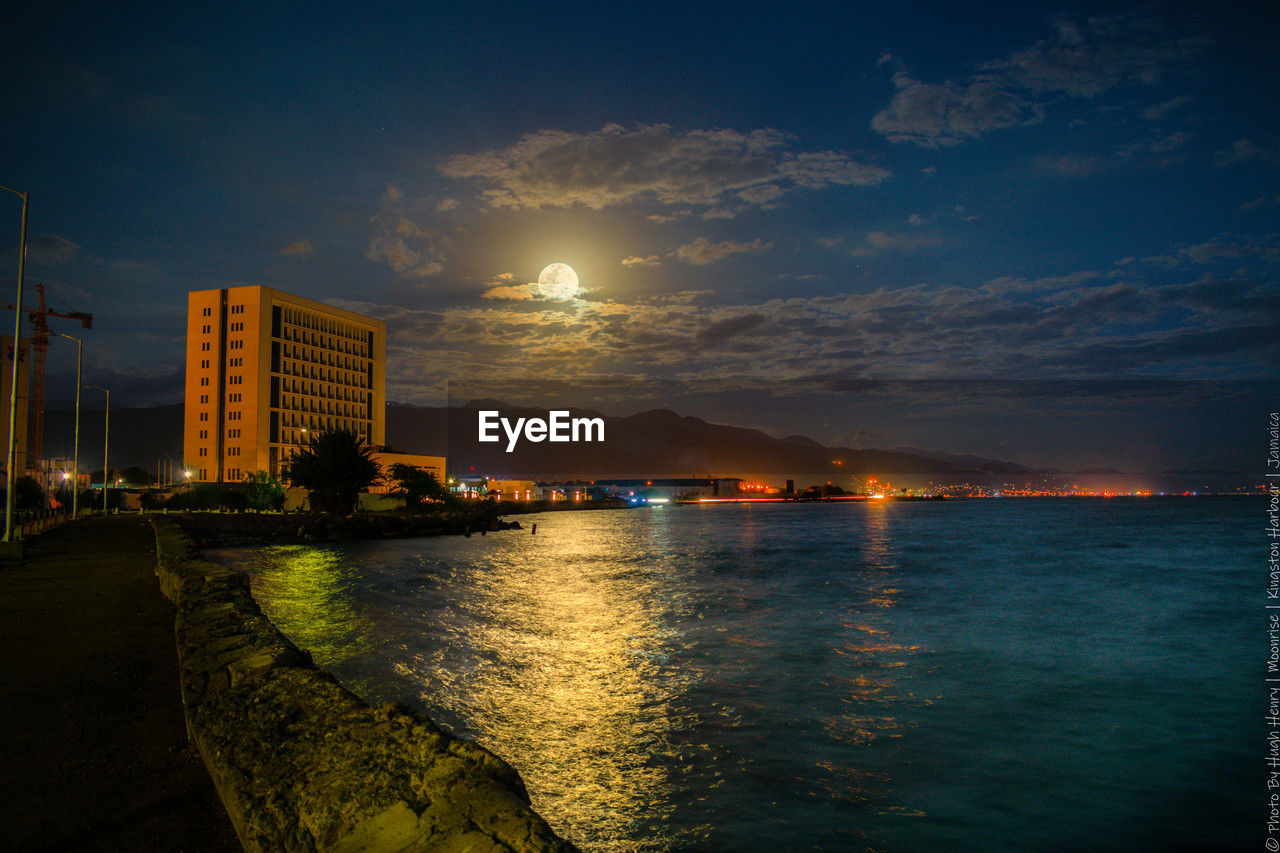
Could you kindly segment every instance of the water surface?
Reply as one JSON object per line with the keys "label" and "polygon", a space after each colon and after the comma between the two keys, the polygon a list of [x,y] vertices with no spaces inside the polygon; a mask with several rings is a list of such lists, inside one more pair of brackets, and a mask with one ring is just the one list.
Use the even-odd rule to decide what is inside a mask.
{"label": "water surface", "polygon": [[636,510],[548,513],[519,519],[531,533],[217,551],[252,574],[254,596],[281,629],[366,701],[409,701],[441,723],[495,751],[520,770],[538,810],[559,832],[589,850],[1047,850],[1222,849],[1262,838],[1260,772],[1246,772],[1261,739],[1262,678],[1252,624],[1260,618],[1251,546],[1262,508],[1256,500],[1152,498],[676,506]]}

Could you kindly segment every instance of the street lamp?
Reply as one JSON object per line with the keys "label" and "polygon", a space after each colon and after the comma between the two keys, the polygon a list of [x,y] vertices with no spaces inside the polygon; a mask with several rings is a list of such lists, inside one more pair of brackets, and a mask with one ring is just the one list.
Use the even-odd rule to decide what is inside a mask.
{"label": "street lamp", "polygon": [[77,371],[73,457],[73,477],[72,490],[73,504],[72,519],[78,518],[78,449],[80,418],[81,384],[82,344],[81,339],[59,332],[55,332],[56,335],[75,341],[77,345]]}
{"label": "street lamp", "polygon": [[4,542],[12,541],[13,526],[12,521],[15,478],[15,445],[18,381],[18,354],[21,331],[22,307],[28,219],[29,194],[0,185],[4,191],[20,196],[23,200],[18,264],[17,297],[15,304],[15,319],[13,341],[13,355],[9,409],[9,430],[6,460],[7,476]]}
{"label": "street lamp", "polygon": [[107,512],[107,503],[108,489],[107,478],[109,469],[108,464],[109,429],[109,409],[110,389],[100,386],[86,385],[83,387],[105,392],[106,396],[106,404],[104,422],[104,445],[103,508],[104,516]]}

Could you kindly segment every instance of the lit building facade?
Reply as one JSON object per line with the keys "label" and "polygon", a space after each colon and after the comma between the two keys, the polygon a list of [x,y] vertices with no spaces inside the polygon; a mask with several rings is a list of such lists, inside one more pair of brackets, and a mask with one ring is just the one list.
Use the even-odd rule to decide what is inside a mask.
{"label": "lit building facade", "polygon": [[184,423],[184,462],[196,482],[240,483],[249,472],[265,471],[278,477],[286,461],[316,432],[343,430],[355,433],[368,445],[383,445],[385,440],[385,322],[260,285],[189,292]]}

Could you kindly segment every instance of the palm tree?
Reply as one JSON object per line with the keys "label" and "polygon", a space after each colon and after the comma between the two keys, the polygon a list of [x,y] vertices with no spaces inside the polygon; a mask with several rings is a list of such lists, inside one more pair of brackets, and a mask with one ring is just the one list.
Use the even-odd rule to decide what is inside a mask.
{"label": "palm tree", "polygon": [[287,463],[285,475],[293,484],[308,489],[312,511],[344,515],[350,513],[355,506],[360,492],[380,479],[379,467],[372,457],[372,448],[364,445],[355,433],[339,430],[313,434],[305,447],[294,455]]}

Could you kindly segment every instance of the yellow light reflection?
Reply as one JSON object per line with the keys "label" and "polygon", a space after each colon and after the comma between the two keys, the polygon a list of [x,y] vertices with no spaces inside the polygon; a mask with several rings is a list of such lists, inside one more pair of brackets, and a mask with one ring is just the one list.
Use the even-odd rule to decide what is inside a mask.
{"label": "yellow light reflection", "polygon": [[[678,580],[654,575],[647,567],[621,572],[616,561],[628,559],[643,542],[623,547],[589,514],[556,517],[556,536],[527,537],[521,555],[463,581],[473,587],[462,645],[471,649],[471,665],[459,669],[420,659],[399,668],[407,676],[416,668],[422,678],[424,703],[440,702],[440,679],[444,679],[445,702],[455,706],[480,743],[496,752],[519,770],[537,809],[557,831],[591,851],[667,850],[673,840],[667,836],[675,798],[671,794],[671,736],[676,724],[669,701],[682,691],[682,678],[667,661],[679,641],[663,625],[660,616],[680,593]],[[661,539],[660,528],[648,533]]]}
{"label": "yellow light reflection", "polygon": [[339,551],[319,547],[295,545],[264,549],[261,562],[254,571],[253,594],[266,614],[280,630],[298,646],[312,652],[314,658],[331,666],[369,650],[368,626],[354,605],[347,582],[351,569],[349,563]]}

